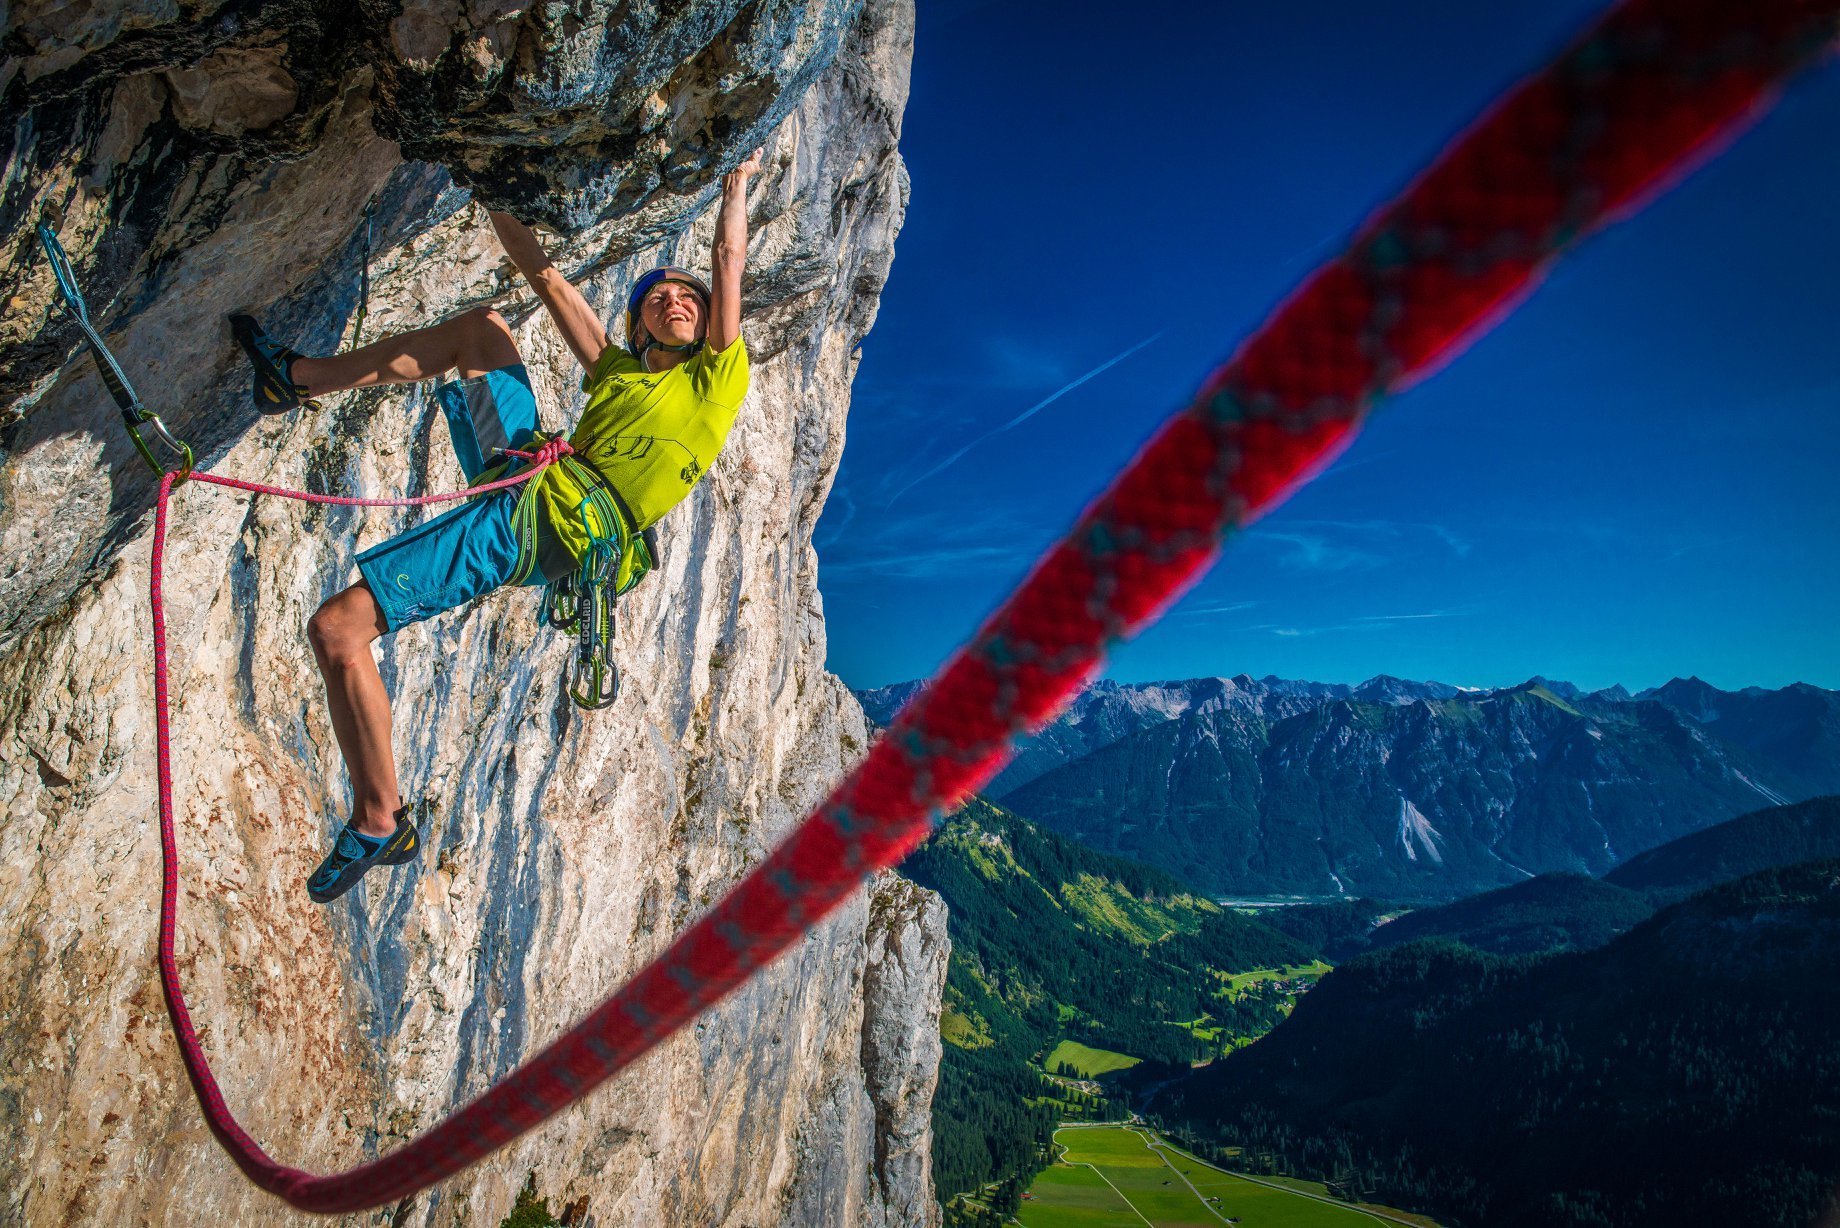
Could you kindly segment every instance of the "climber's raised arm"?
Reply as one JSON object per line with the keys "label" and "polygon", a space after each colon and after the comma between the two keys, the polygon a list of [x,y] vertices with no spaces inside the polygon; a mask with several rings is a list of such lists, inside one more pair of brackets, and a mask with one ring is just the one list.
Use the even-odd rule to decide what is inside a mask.
{"label": "climber's raised arm", "polygon": [[741,307],[741,282],[747,247],[747,182],[761,167],[761,150],[756,150],[739,166],[724,177],[712,256],[711,299],[706,343],[712,351],[724,352],[740,335]]}
{"label": "climber's raised arm", "polygon": [[489,215],[493,226],[508,255],[550,314],[568,347],[586,369],[591,371],[610,341],[603,322],[580,293],[551,262],[536,235],[524,224],[508,214],[492,211]]}

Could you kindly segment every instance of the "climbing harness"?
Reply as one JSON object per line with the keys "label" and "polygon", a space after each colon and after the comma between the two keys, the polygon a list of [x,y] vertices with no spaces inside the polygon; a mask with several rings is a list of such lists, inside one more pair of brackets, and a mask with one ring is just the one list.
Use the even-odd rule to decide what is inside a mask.
{"label": "climbing harness", "polygon": [[[90,320],[88,307],[68,258],[51,226],[41,221],[36,228],[38,238],[52,268],[65,314],[82,332],[106,388],[122,414],[123,422],[136,449],[156,474],[176,473],[181,480],[190,473],[196,460],[190,447],[171,433],[158,414],[145,408],[110,349]],[[162,464],[141,431],[145,430],[171,455],[172,465]]]}
{"label": "climbing harness", "polygon": [[[574,572],[546,584],[541,610],[544,623],[577,638],[569,695],[583,710],[597,710],[611,705],[618,696],[619,674],[612,660],[615,599],[629,591],[655,567],[658,554],[653,532],[632,533],[633,517],[613,487],[596,468],[569,449],[557,463],[585,493],[575,510],[590,543]],[[538,485],[532,482],[521,491],[510,521],[518,552],[507,585],[522,585],[537,567],[540,514],[537,498]],[[500,459],[481,471],[474,484],[490,481],[508,471],[508,462]],[[532,446],[545,445],[561,437],[541,431],[532,432]]]}
{"label": "climbing harness", "polygon": [[577,510],[590,543],[576,573],[553,582],[545,592],[544,617],[551,627],[576,634],[575,672],[568,692],[577,705],[588,711],[607,707],[618,697],[619,673],[611,658],[615,601],[645,577],[656,564],[658,547],[651,529],[633,534],[633,517],[616,491],[592,465],[580,465],[572,457],[568,462],[578,474],[587,469],[586,493]]}
{"label": "climbing harness", "polygon": [[[1342,450],[1374,403],[1428,373],[1527,292],[1553,260],[1585,234],[1624,214],[1766,105],[1780,83],[1834,39],[1840,0],[1626,0],[1598,21],[1547,70],[1519,85],[1356,233],[1346,251],[1313,274],[1170,419],[1003,604],[900,713],[859,764],[783,843],[616,993],[488,1091],[400,1149],[346,1172],[321,1177],[275,1163],[238,1125],[221,1097],[190,1024],[173,954],[179,884],[171,786],[165,633],[160,584],[168,499],[181,473],[162,475],[153,542],[156,724],[163,865],[160,973],[181,1054],[211,1131],[252,1181],[305,1211],[338,1214],[388,1205],[457,1172],[590,1093],[785,951],[880,868],[895,864],[927,836],[935,819],[1001,770],[1020,738],[1046,724],[1094,671],[1109,645],[1145,626],[1213,561],[1224,538],[1269,509]],[[191,480],[330,503],[403,503],[313,496],[197,473]],[[503,484],[527,481],[548,466],[536,464]]]}

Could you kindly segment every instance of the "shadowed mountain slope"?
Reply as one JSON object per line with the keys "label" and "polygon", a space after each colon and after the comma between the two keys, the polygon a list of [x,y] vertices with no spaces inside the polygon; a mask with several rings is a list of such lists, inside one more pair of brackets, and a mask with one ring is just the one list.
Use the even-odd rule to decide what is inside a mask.
{"label": "shadowed mountain slope", "polygon": [[1840,796],[1822,796],[1798,804],[1757,811],[1687,836],[1629,859],[1603,876],[1604,882],[1664,900],[1675,899],[1754,871],[1821,858],[1840,857]]}
{"label": "shadowed mountain slope", "polygon": [[1829,1200],[1840,1172],[1840,1048],[1832,1043],[1831,1021],[1840,1015],[1840,980],[1819,971],[1840,965],[1840,861],[1823,861],[1756,874],[1671,907],[1597,951],[1504,959],[1443,942],[1414,943],[1364,957],[1340,967],[1301,1001],[1290,1019],[1258,1043],[1178,1082],[1156,1101],[1157,1110],[1224,1141],[1278,1152],[1286,1171],[1331,1176],[1400,1205],[1422,1208],[1456,1225],[1628,1228],[1688,1224],[1738,1224],[1803,1228]]}

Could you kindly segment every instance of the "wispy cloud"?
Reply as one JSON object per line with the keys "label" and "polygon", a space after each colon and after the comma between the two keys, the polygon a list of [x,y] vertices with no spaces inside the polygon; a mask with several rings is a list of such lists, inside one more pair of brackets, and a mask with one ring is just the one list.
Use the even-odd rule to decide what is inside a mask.
{"label": "wispy cloud", "polygon": [[1472,549],[1472,543],[1444,525],[1428,523],[1425,527],[1447,545],[1458,558],[1466,558]]}
{"label": "wispy cloud", "polygon": [[1400,453],[1398,448],[1380,452],[1365,452],[1359,450],[1359,440],[1355,446],[1340,456],[1325,470],[1312,479],[1312,485],[1319,484],[1328,479],[1346,474],[1392,458]]}
{"label": "wispy cloud", "polygon": [[813,536],[826,544],[840,538],[856,518],[857,510],[856,504],[847,487],[842,482],[835,483],[826,502],[826,512],[836,507],[838,514],[834,517],[827,515],[821,519],[818,532]]}
{"label": "wispy cloud", "polygon": [[1285,548],[1280,561],[1293,569],[1317,572],[1335,572],[1376,567],[1387,561],[1384,556],[1370,549],[1356,546],[1337,540],[1329,534],[1296,530],[1255,527],[1246,534],[1248,541],[1273,543]]}
{"label": "wispy cloud", "polygon": [[[973,352],[973,362],[981,362],[975,378],[987,388],[1021,392],[1061,383],[1068,378],[1067,362],[1057,348],[1046,347],[1005,334],[992,334],[985,337]],[[965,372],[961,366],[954,364],[954,369],[946,373],[951,379],[963,379]]]}
{"label": "wispy cloud", "polygon": [[1254,608],[1260,603],[1250,600],[1207,602],[1192,606],[1184,604],[1176,612],[1176,616],[1201,618],[1241,612]]}
{"label": "wispy cloud", "polygon": [[1052,543],[1047,530],[1035,531],[1007,517],[968,518],[952,512],[935,511],[892,519],[872,527],[859,527],[846,538],[831,532],[815,544],[820,560],[820,574],[825,582],[871,582],[941,579],[964,575],[1019,571]]}
{"label": "wispy cloud", "polygon": [[1357,520],[1285,520],[1279,525],[1260,525],[1248,531],[1246,538],[1284,547],[1280,562],[1298,571],[1335,572],[1377,568],[1393,561],[1393,555],[1402,549],[1422,549],[1433,540],[1458,558],[1468,557],[1473,545],[1459,533],[1443,524],[1373,518]]}
{"label": "wispy cloud", "polygon": [[910,490],[936,476],[994,436],[1018,426],[1046,407],[1155,342],[1163,333],[1159,331],[1063,385],[1006,422],[971,440],[919,475],[900,486],[886,501],[891,505]]}
{"label": "wispy cloud", "polygon": [[1468,615],[1470,610],[1458,610],[1454,611],[1438,610],[1425,612],[1397,614],[1359,616],[1352,621],[1359,623],[1374,623],[1389,624],[1394,622],[1437,619]]}
{"label": "wispy cloud", "polygon": [[1011,568],[1025,559],[1023,554],[1007,546],[982,545],[954,547],[941,546],[879,555],[821,561],[821,574],[827,580],[911,580],[936,579],[969,573]]}
{"label": "wispy cloud", "polygon": [[1470,609],[1459,609],[1376,615],[1356,616],[1344,622],[1314,626],[1298,626],[1274,624],[1265,624],[1244,628],[1248,631],[1264,632],[1283,638],[1304,638],[1340,632],[1382,630],[1398,622],[1428,620],[1467,616],[1475,612]]}

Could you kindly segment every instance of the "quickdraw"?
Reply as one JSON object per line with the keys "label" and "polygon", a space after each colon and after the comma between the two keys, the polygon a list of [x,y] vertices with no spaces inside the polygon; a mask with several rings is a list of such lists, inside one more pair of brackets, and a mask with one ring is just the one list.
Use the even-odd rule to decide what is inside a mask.
{"label": "quickdraw", "polygon": [[370,269],[374,232],[374,218],[376,210],[375,196],[367,200],[363,210],[363,233],[360,275],[360,299],[355,315],[351,348],[356,350],[360,346],[364,326],[368,316],[368,301],[370,289]]}
{"label": "quickdraw", "polygon": [[610,540],[598,538],[591,544],[578,573],[574,625],[577,641],[574,676],[568,692],[575,703],[586,710],[596,710],[609,706],[618,697],[619,673],[610,656],[614,626],[613,595],[609,590],[618,555]]}
{"label": "quickdraw", "polygon": [[[172,433],[158,414],[144,407],[116,359],[90,319],[88,308],[67,255],[51,226],[41,221],[35,229],[57,283],[64,314],[81,330],[106,388],[122,413],[123,422],[135,447],[156,475],[174,474],[180,482],[190,475],[196,461],[191,447]],[[145,430],[170,454],[174,462],[170,467],[161,463],[141,431]]]}
{"label": "quickdraw", "polygon": [[643,570],[636,569],[621,586],[617,578],[627,546],[628,522],[599,483],[590,479],[577,511],[590,542],[575,574],[551,583],[544,599],[544,619],[552,628],[576,634],[576,653],[569,695],[579,707],[590,711],[608,707],[618,698],[620,675],[610,656],[615,625],[614,606],[616,597],[642,578]]}

